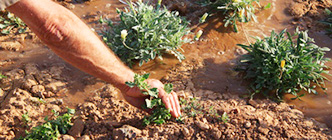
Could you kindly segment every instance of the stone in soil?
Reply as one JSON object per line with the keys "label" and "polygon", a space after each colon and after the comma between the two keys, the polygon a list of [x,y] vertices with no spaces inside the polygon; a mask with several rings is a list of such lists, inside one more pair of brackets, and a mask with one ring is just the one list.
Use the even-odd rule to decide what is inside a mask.
{"label": "stone in soil", "polygon": [[129,139],[133,139],[137,137],[139,135],[141,135],[142,131],[136,128],[129,125],[125,125],[120,128],[114,129],[113,132],[113,138],[119,140],[123,140],[127,138]]}
{"label": "stone in soil", "polygon": [[84,126],[84,121],[83,123],[82,119],[79,119],[79,118],[75,120],[73,125],[69,131],[68,130],[68,134],[76,138],[81,137],[81,133],[83,132]]}

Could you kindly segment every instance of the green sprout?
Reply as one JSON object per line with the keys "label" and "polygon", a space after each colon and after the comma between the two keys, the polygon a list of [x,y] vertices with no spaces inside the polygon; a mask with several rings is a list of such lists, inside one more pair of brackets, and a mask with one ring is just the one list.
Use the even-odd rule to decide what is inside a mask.
{"label": "green sprout", "polygon": [[0,79],[7,78],[7,77],[1,74],[0,75]]}
{"label": "green sprout", "polygon": [[140,0],[135,3],[127,2],[130,8],[123,11],[117,10],[117,12],[120,16],[120,21],[115,24],[110,20],[104,19],[100,19],[100,23],[106,23],[111,28],[102,34],[104,42],[121,58],[121,60],[130,66],[134,65],[134,61],[139,61],[140,67],[144,63],[159,57],[161,60],[163,54],[168,53],[175,55],[179,61],[185,59],[184,55],[180,52],[182,44],[189,42],[191,40],[182,37],[190,33],[190,29],[188,28],[189,22],[183,18],[180,17],[178,12],[170,12],[165,7],[161,8],[161,0],[159,0],[157,5],[155,7],[143,2]]}
{"label": "green sprout", "polygon": [[181,110],[183,111],[186,116],[191,117],[196,117],[198,113],[199,114],[204,114],[203,111],[203,109],[196,98],[194,97],[195,98],[190,98],[189,100],[182,98],[180,98],[180,103],[182,106]]}
{"label": "green sprout", "polygon": [[270,96],[273,92],[280,101],[280,94],[289,93],[295,96],[294,100],[305,95],[305,93],[298,95],[301,90],[311,93],[318,94],[315,87],[319,87],[326,91],[324,80],[328,80],[323,74],[329,75],[325,63],[331,59],[323,57],[326,51],[330,51],[330,49],[326,47],[320,47],[315,44],[313,39],[308,36],[307,31],[299,31],[298,28],[293,36],[285,29],[278,34],[272,31],[271,36],[263,39],[257,38],[256,42],[247,46],[247,45],[238,44],[249,53],[242,57],[238,70],[242,70],[246,72],[245,77],[243,78],[252,80],[250,86],[252,90],[251,98],[255,93],[261,93],[267,97],[274,98]]}
{"label": "green sprout", "polygon": [[19,29],[16,31],[19,33],[23,33],[25,32],[27,28],[24,22],[19,18],[14,16],[12,13],[8,12],[0,12],[0,28],[1,30],[0,34],[3,35],[7,35],[15,28]]}
{"label": "green sprout", "polygon": [[[167,119],[168,120],[171,119],[171,115],[169,110],[167,109],[166,109],[165,105],[162,101],[158,96],[159,93],[157,88],[151,88],[147,83],[145,80],[147,80],[149,76],[149,74],[145,74],[141,75],[135,74],[134,78],[134,82],[126,82],[126,86],[127,85],[132,88],[133,87],[137,87],[141,90],[144,95],[147,95],[151,96],[147,99],[145,99],[145,103],[142,108],[149,109],[153,109],[151,115],[149,116],[145,116],[143,122],[144,125],[148,125],[152,123],[161,124],[165,123]],[[168,94],[172,92],[173,85],[171,84],[166,84],[165,83],[164,88],[167,94]]]}
{"label": "green sprout", "polygon": [[227,123],[230,119],[228,116],[228,115],[225,111],[221,117],[221,120],[225,123]]}
{"label": "green sprout", "polygon": [[31,122],[31,118],[29,116],[27,111],[26,113],[22,114],[22,119],[24,124],[26,125]]}

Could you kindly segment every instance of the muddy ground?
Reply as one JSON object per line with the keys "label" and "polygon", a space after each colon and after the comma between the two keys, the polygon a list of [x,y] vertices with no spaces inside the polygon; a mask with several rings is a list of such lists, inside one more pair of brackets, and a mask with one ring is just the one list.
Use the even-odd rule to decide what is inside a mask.
{"label": "muddy ground", "polygon": [[[276,103],[267,99],[261,98],[250,99],[244,98],[245,92],[238,93],[234,90],[238,86],[226,86],[222,80],[215,82],[204,81],[205,73],[218,73],[226,75],[233,75],[232,71],[216,69],[223,67],[233,67],[228,63],[212,68],[213,60],[188,57],[187,61],[174,65],[163,73],[162,81],[174,84],[176,93],[183,99],[189,101],[193,97],[197,98],[194,104],[200,109],[194,110],[188,110],[188,104],[182,105],[184,117],[183,121],[179,122],[173,119],[162,125],[152,125],[144,127],[141,122],[146,113],[131,106],[122,99],[120,91],[113,86],[80,71],[61,60],[44,45],[38,39],[34,34],[29,32],[19,35],[0,36],[1,44],[0,72],[8,78],[0,79],[0,139],[14,139],[24,136],[25,130],[29,130],[33,127],[42,123],[45,116],[52,116],[51,109],[61,112],[66,112],[66,107],[75,108],[76,113],[73,121],[74,125],[68,135],[62,135],[61,139],[134,139],[332,139],[332,127],[323,122],[319,122],[312,118],[308,117],[294,106],[286,103]],[[332,0],[293,0],[283,11],[293,16],[288,24],[292,26],[299,26],[305,29],[309,29],[314,32],[322,31],[324,26],[316,22],[324,18],[324,9],[332,6]],[[163,1],[171,10],[180,10],[181,15],[197,20],[199,14],[196,9],[200,7],[190,0],[178,0],[174,1]],[[75,5],[85,1],[59,1],[70,9],[75,9]],[[98,12],[85,17],[86,22],[90,22],[102,13]],[[25,124],[21,115],[28,114],[31,119],[31,123]],[[225,123],[219,118],[225,111],[230,119]],[[219,85],[220,90],[208,89],[205,85]],[[201,40],[197,45],[209,44]],[[227,48],[219,53],[227,53]],[[244,54],[237,49],[238,55]],[[233,82],[240,79],[233,79],[229,82]],[[226,76],[224,81],[229,81]]]}

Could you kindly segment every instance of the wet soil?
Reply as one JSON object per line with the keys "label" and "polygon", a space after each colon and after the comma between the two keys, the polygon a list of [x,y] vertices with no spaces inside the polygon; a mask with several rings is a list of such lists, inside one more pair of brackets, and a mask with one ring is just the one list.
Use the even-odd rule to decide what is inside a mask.
{"label": "wet soil", "polygon": [[[41,123],[46,115],[50,116],[52,108],[63,113],[67,106],[76,109],[73,128],[68,135],[62,136],[62,139],[70,138],[89,139],[201,139],[332,139],[331,122],[332,109],[331,100],[332,90],[327,90],[327,94],[309,95],[300,100],[290,100],[290,95],[285,97],[286,103],[276,103],[266,99],[257,99],[251,100],[241,97],[247,94],[246,82],[233,69],[238,57],[246,52],[235,45],[239,43],[244,44],[255,41],[249,36],[268,36],[271,30],[279,31],[286,28],[292,31],[297,26],[303,29],[309,29],[311,38],[313,36],[319,46],[329,46],[331,39],[324,34],[323,26],[316,22],[325,17],[322,9],[328,8],[332,5],[330,0],[295,1],[275,0],[268,0],[261,3],[265,4],[271,2],[273,8],[258,12],[259,22],[240,25],[240,33],[235,33],[229,28],[224,28],[221,17],[217,15],[210,18],[207,23],[199,26],[195,31],[203,29],[204,33],[200,41],[183,46],[187,58],[185,62],[179,63],[171,56],[166,56],[166,59],[152,61],[141,68],[135,67],[135,72],[151,72],[152,76],[166,82],[174,84],[175,90],[181,98],[188,101],[193,97],[198,98],[196,103],[200,108],[193,117],[190,110],[182,109],[185,117],[182,122],[172,120],[163,125],[142,126],[142,120],[146,113],[131,106],[121,99],[121,93],[113,86],[82,72],[63,61],[38,40],[31,32],[21,35],[0,36],[1,43],[8,42],[10,47],[3,47],[0,53],[0,70],[7,78],[0,80],[0,139],[13,139],[24,136],[24,132]],[[116,20],[115,8],[124,8],[124,4],[118,1],[101,0],[87,1],[65,1],[58,2],[74,12],[98,32],[103,26],[96,24],[100,16]],[[162,1],[170,10],[179,10],[181,14],[193,21],[193,26],[205,9],[196,4],[195,1],[186,0],[166,1]],[[21,116],[27,113],[30,117],[32,123],[25,124]],[[229,119],[226,123],[220,120],[220,115],[225,112],[229,115]],[[331,83],[327,81],[327,88],[332,87]],[[189,107],[185,103],[182,108]],[[331,51],[327,56],[332,57]],[[327,65],[331,66],[332,62]]]}

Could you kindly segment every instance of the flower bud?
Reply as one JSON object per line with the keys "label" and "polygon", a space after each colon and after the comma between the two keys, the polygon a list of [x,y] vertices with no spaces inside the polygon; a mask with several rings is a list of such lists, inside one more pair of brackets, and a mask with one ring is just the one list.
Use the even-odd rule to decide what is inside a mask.
{"label": "flower bud", "polygon": [[125,40],[127,35],[128,35],[128,34],[127,30],[122,30],[121,32],[121,36],[122,40]]}
{"label": "flower bud", "polygon": [[201,17],[199,22],[202,23],[204,23],[207,17],[208,17],[208,13],[206,13]]}
{"label": "flower bud", "polygon": [[245,10],[243,9],[242,9],[238,11],[238,14],[240,18],[242,18],[244,14]]}
{"label": "flower bud", "polygon": [[199,40],[199,39],[201,36],[203,32],[204,31],[200,30],[196,33],[195,40]]}
{"label": "flower bud", "polygon": [[282,69],[283,67],[284,69],[285,64],[285,60],[282,60],[280,65]]}

